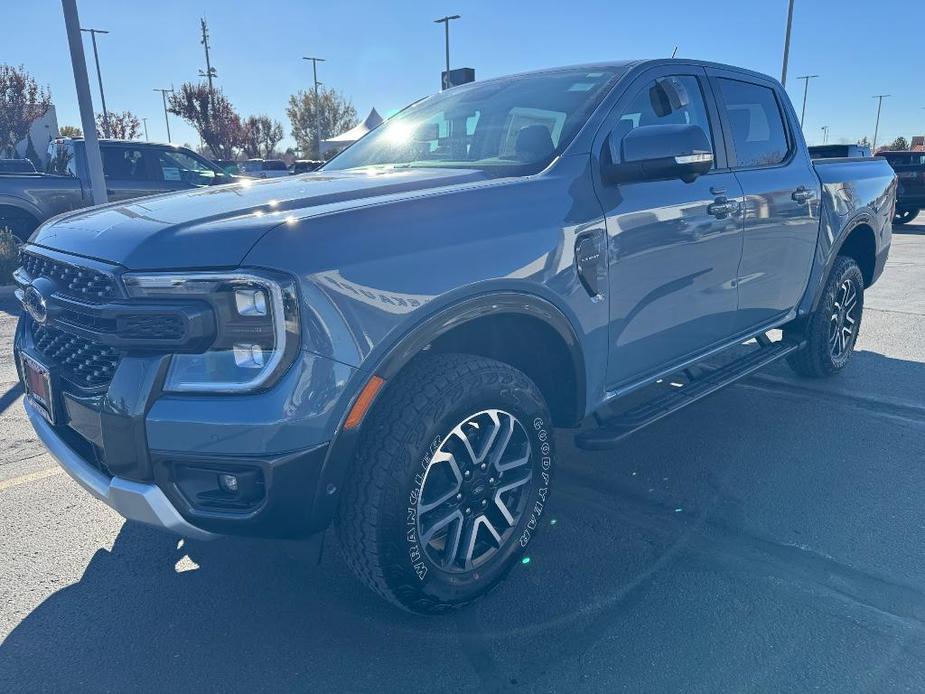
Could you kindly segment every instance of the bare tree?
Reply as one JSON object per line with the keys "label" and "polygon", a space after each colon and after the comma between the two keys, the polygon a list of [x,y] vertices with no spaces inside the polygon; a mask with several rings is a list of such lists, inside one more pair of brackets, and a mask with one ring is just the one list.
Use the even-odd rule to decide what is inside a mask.
{"label": "bare tree", "polygon": [[323,88],[319,91],[317,105],[314,91],[300,91],[290,96],[287,112],[292,128],[292,134],[303,154],[309,154],[315,158],[319,158],[320,146],[317,136],[317,130],[320,126],[321,139],[326,139],[350,129],[357,124],[357,113],[352,103],[339,93],[331,89]]}
{"label": "bare tree", "polygon": [[234,151],[241,141],[242,125],[240,118],[221,90],[215,90],[211,99],[208,84],[199,84],[185,83],[168,98],[168,111],[184,119],[194,127],[215,158],[230,159],[234,158]]}
{"label": "bare tree", "polygon": [[259,116],[250,116],[244,121],[242,129],[241,148],[246,156],[254,158],[269,158],[273,153],[276,147],[283,138],[284,134],[282,125],[264,114]]}
{"label": "bare tree", "polygon": [[51,97],[48,88],[39,87],[35,80],[21,65],[17,67],[6,64],[0,64],[0,155],[13,156],[16,144],[25,139],[33,122],[46,114],[51,106]]}
{"label": "bare tree", "polygon": [[[110,136],[114,139],[128,140],[139,139],[142,134],[142,128],[140,119],[129,111],[117,112],[109,111],[108,116]],[[103,137],[104,127],[104,118],[102,113],[96,113],[97,133],[99,137]]]}

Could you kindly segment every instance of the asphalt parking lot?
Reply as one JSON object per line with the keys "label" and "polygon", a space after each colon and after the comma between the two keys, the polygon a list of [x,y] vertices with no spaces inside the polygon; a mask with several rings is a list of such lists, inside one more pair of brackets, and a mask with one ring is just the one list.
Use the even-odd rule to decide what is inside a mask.
{"label": "asphalt parking lot", "polygon": [[506,583],[481,602],[450,617],[424,618],[402,613],[383,603],[351,577],[330,534],[322,559],[305,543],[225,539],[210,543],[185,542],[122,519],[82,491],[45,455],[26,422],[10,353],[16,308],[11,299],[0,304],[0,691],[397,691],[862,692],[925,692],[925,216],[897,232],[885,277],[868,293],[859,350],[846,373],[825,382],[800,381],[778,365],[632,437],[614,451],[587,454],[573,449],[571,432],[559,432],[559,474],[545,529],[531,546],[531,563],[517,566]]}

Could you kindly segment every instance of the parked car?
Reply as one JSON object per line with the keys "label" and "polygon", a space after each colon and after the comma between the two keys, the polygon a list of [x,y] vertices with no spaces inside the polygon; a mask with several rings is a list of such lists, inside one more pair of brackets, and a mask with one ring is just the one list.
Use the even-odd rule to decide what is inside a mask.
{"label": "parked car", "polygon": [[812,146],[808,147],[810,155],[813,159],[834,158],[858,158],[871,156],[871,151],[869,146],[857,144],[828,144]]}
{"label": "parked car", "polygon": [[902,225],[913,221],[925,205],[925,152],[901,151],[880,151],[877,156],[884,158],[896,173],[898,180],[896,212],[893,224]]}
{"label": "parked car", "polygon": [[263,179],[281,177],[290,175],[285,163],[281,160],[250,159],[239,164],[239,171],[241,175],[253,178],[259,178]]}
{"label": "parked car", "polygon": [[0,159],[0,174],[19,173],[35,173],[36,171],[35,167],[31,160],[27,159]]}
{"label": "parked car", "polygon": [[[781,358],[806,377],[826,377],[847,368],[861,323],[865,292],[882,273],[891,241],[896,176],[884,159],[811,161],[787,93],[774,78],[730,66],[668,59],[562,68],[467,84],[417,102],[330,161],[321,172],[259,185],[232,185],[71,213],[42,226],[24,250],[16,278],[25,311],[16,331],[15,348],[29,418],[39,437],[71,476],[123,516],[201,540],[227,534],[304,537],[335,525],[347,562],[366,585],[396,605],[417,612],[440,612],[469,603],[502,579],[545,526],[558,464],[553,427],[579,427],[574,442],[587,450],[612,447],[634,432]],[[700,366],[720,354],[724,365]]]}
{"label": "parked car", "polygon": [[[25,240],[42,221],[60,213],[92,205],[83,138],[61,138],[50,142],[48,150],[48,163],[46,173],[30,173],[0,176],[0,228],[7,226],[20,240]],[[115,202],[166,192],[179,191],[234,181],[211,162],[188,149],[168,144],[100,139],[101,156],[109,200]]]}
{"label": "parked car", "polygon": [[292,175],[306,173],[317,170],[319,168],[324,164],[324,161],[316,160],[296,160],[291,167],[290,172]]}

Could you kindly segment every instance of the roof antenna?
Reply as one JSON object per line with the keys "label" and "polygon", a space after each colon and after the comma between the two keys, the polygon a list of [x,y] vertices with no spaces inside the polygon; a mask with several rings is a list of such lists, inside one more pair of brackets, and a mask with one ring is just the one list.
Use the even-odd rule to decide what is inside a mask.
{"label": "roof antenna", "polygon": [[675,58],[678,50],[678,46],[675,46],[671,56],[672,59]]}

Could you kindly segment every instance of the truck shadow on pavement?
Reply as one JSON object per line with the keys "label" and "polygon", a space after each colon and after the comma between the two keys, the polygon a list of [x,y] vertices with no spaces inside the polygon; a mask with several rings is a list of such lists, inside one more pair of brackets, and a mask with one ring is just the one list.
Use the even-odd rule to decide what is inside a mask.
{"label": "truck shadow on pavement", "polygon": [[[875,677],[902,678],[925,665],[925,570],[918,560],[925,536],[920,517],[925,422],[892,410],[872,427],[876,404],[859,405],[836,393],[818,401],[804,391],[749,383],[723,392],[627,440],[612,452],[582,453],[571,447],[571,432],[560,432],[558,484],[530,563],[517,565],[508,580],[489,596],[456,615],[430,618],[406,614],[384,603],[354,580],[341,560],[331,531],[321,563],[312,544],[227,538],[208,543],[184,541],[134,523],[124,523],[110,551],[97,550],[79,581],[51,595],[15,628],[0,647],[0,691],[473,691],[540,690],[719,691],[812,689],[816,684],[829,691],[879,690]],[[925,366],[860,351],[856,366],[925,385]]]}

